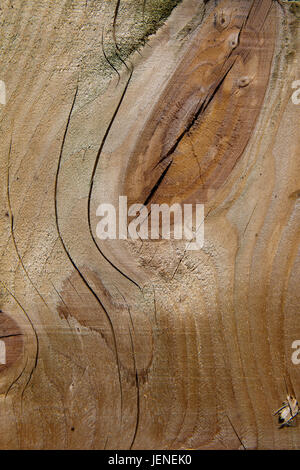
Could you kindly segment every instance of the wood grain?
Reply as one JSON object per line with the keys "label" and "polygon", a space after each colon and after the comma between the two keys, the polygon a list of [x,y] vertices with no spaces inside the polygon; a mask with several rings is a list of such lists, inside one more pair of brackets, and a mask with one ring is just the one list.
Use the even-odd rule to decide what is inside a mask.
{"label": "wood grain", "polygon": [[[286,397],[285,378],[300,398],[300,367],[291,362],[292,342],[300,338],[299,305],[299,108],[291,100],[293,81],[299,79],[299,19],[290,7],[271,0],[211,1],[183,0],[139,52],[130,53],[143,40],[142,1],[121,2],[114,22],[117,2],[32,2],[3,2],[0,30],[2,35],[0,77],[6,84],[8,103],[0,108],[1,156],[1,309],[23,334],[19,358],[0,370],[0,449],[239,449],[295,449],[300,447],[299,418],[296,426],[279,430],[273,413]],[[128,203],[205,203],[205,243],[202,250],[187,252],[183,241],[99,241],[96,236],[96,209],[101,202],[117,204],[120,195],[128,195]],[[151,0],[144,5],[144,14],[153,17]],[[0,337],[4,326],[0,319]]]}

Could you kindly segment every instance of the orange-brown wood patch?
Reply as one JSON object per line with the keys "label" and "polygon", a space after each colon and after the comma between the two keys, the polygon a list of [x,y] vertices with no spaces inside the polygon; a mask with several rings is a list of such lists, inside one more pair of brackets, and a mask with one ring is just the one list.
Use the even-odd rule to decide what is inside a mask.
{"label": "orange-brown wood patch", "polygon": [[274,49],[275,35],[275,9],[271,1],[225,1],[220,4],[195,33],[182,61],[160,97],[156,106],[145,126],[131,158],[126,175],[124,194],[129,194],[129,201],[142,203],[205,202],[225,181],[243,152],[253,130],[262,105],[268,83]]}

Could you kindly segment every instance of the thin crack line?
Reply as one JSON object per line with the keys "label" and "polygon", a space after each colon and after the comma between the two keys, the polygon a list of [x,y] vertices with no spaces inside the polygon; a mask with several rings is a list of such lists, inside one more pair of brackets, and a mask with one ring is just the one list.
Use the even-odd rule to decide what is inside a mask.
{"label": "thin crack line", "polygon": [[104,26],[102,29],[102,38],[101,40],[102,50],[104,57],[113,70],[117,73],[118,77],[118,80],[117,85],[119,84],[120,78],[120,74],[119,72],[113,64],[109,60],[104,48]]}
{"label": "thin crack line", "polygon": [[10,164],[12,145],[12,138],[11,136],[10,146],[8,155],[7,170],[7,199],[10,221],[10,230],[13,243],[16,254],[23,270],[31,285],[34,289],[38,295],[41,300],[50,312],[52,311],[49,306],[45,300],[32,280],[25,266],[17,245],[15,236],[14,231],[14,219],[11,202],[10,191]]}
{"label": "thin crack line", "polygon": [[107,262],[123,276],[141,290],[141,288],[137,282],[132,279],[119,269],[103,252],[97,243],[93,233],[91,221],[91,202],[94,183],[96,171],[99,163],[100,157],[108,136],[122,103],[126,93],[133,74],[133,70],[131,70],[129,77],[118,104],[111,119],[109,124],[103,137],[95,160],[90,181],[90,185],[88,197],[87,212],[89,231],[94,244],[98,251]]}
{"label": "thin crack line", "polygon": [[105,314],[111,329],[117,365],[119,382],[120,392],[121,418],[121,422],[122,424],[123,401],[123,394],[119,358],[117,344],[113,323],[108,312],[100,299],[94,290],[90,285],[81,272],[75,263],[68,250],[62,236],[59,224],[58,211],[58,197],[57,199],[58,188],[59,172],[60,172],[62,156],[66,138],[68,131],[70,122],[76,99],[78,91],[78,83],[76,89],[67,121],[63,137],[59,156],[57,169],[55,179],[54,197],[55,213],[55,220],[57,232],[63,248],[68,258],[72,265],[79,275],[81,279],[92,294],[103,310]]}
{"label": "thin crack line", "polygon": [[5,284],[0,278],[0,282],[7,292],[12,296],[15,301],[19,306],[25,315],[30,324],[31,327],[34,333],[36,344],[35,359],[34,364],[30,373],[29,378],[23,390],[21,397],[23,397],[23,396],[28,385],[32,377],[34,371],[37,367],[39,354],[39,340],[36,329],[33,323],[28,314],[16,297]]}
{"label": "thin crack line", "polygon": [[24,334],[20,333],[18,334],[12,334],[0,336],[0,339],[4,339],[12,337],[24,336],[22,335]]}
{"label": "thin crack line", "polygon": [[227,418],[232,428],[240,443],[244,449],[245,450],[247,450],[244,444],[238,434],[233,425],[233,424],[230,419],[228,415],[226,415]]}
{"label": "thin crack line", "polygon": [[[129,450],[132,450],[132,448],[135,442],[138,430],[140,418],[140,389],[138,372],[136,360],[135,350],[130,325],[129,327],[129,332],[131,341],[131,345],[133,357],[134,366],[135,370],[135,377],[136,389],[137,397],[136,399],[137,403],[136,422],[133,437],[130,445]],[[123,299],[125,303],[127,308],[130,321],[133,332],[135,333],[134,325],[132,317],[130,308],[124,296],[120,290],[116,287],[117,291],[119,292]]]}

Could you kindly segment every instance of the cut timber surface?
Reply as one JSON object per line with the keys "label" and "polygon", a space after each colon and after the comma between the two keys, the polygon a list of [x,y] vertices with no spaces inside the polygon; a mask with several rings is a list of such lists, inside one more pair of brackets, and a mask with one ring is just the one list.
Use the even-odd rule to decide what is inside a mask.
{"label": "cut timber surface", "polygon": [[[292,363],[293,342],[300,339],[300,252],[299,106],[292,103],[293,82],[300,79],[299,8],[270,0],[181,1],[161,27],[151,7],[179,3],[156,0],[142,1],[113,2],[6,0],[1,5],[0,79],[6,84],[6,105],[0,104],[1,159],[0,164],[1,190],[0,342],[1,349],[0,380],[0,449],[239,449],[300,449],[300,419],[295,419],[296,426],[279,430],[273,413],[286,398],[285,380],[300,399],[300,366]],[[203,203],[205,208],[205,244],[200,251],[186,251],[184,241],[100,241],[96,236],[96,209],[101,202],[117,205],[120,194],[128,197],[128,203]],[[153,34],[142,48],[144,30],[153,18]]]}

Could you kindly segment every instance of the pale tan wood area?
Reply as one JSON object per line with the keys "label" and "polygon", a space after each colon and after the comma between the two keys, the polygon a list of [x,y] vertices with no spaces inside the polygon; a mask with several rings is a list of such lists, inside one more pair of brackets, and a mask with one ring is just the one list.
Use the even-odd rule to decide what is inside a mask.
{"label": "pale tan wood area", "polygon": [[[300,447],[300,415],[293,426],[280,429],[273,413],[286,398],[286,385],[300,397],[300,366],[292,363],[293,342],[300,339],[299,302],[300,161],[299,105],[292,103],[293,82],[300,79],[299,48],[299,7],[271,0],[171,1],[43,1],[2,1],[0,78],[6,85],[6,105],[0,105],[1,137],[1,290],[0,337],[7,341],[8,363],[0,366],[0,449],[244,449],[296,449]],[[184,241],[101,241],[96,237],[97,207],[103,202],[117,205],[119,196],[126,195],[130,203],[205,203],[205,244],[200,251],[186,251]]]}

